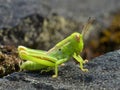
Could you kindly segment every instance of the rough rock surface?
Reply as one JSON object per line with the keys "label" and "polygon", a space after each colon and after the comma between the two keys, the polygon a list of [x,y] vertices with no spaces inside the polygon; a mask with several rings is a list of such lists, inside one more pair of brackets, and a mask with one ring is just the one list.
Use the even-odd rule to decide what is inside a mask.
{"label": "rough rock surface", "polygon": [[85,67],[89,68],[89,72],[88,73],[84,73],[80,71],[78,67],[73,62],[73,61],[68,62],[64,67],[60,67],[59,72],[59,77],[55,79],[51,78],[52,72],[41,74],[38,72],[17,72],[4,77],[0,79],[0,90],[81,90],[119,90],[120,88],[120,50],[116,50],[118,51],[111,52],[96,58],[88,63]]}
{"label": "rough rock surface", "polygon": [[[97,25],[101,28],[102,28],[110,23],[111,17],[110,17],[112,12],[119,11],[120,5],[120,0],[106,0],[102,1],[98,0],[84,0],[86,1],[80,0],[50,0],[52,1],[46,0],[44,1],[42,0],[0,0],[0,44],[5,45],[14,45],[18,46],[19,45],[23,45],[34,48],[46,50],[50,49],[53,46],[58,42],[73,32],[78,31],[78,33],[81,29],[77,28],[81,26],[81,24],[79,23],[72,22],[72,23],[76,25],[71,28],[71,22],[69,22],[69,25],[64,25],[65,29],[61,28],[60,27],[57,31],[55,27],[53,31],[53,28],[45,30],[42,29],[44,19],[45,19],[55,13],[59,15],[74,21],[82,22],[82,23],[87,21],[88,17],[92,17],[90,16],[96,17],[97,20],[100,21],[100,25]],[[94,31],[101,31],[98,29],[94,29]],[[49,19],[48,18],[48,22],[53,20],[53,18],[51,20]],[[95,32],[93,33],[97,36],[98,36]],[[93,35],[89,36],[93,39],[94,37],[92,38],[91,36],[95,36]],[[58,24],[60,23],[58,22],[57,22]],[[53,26],[54,27],[57,25]],[[68,3],[69,1],[69,5]]]}
{"label": "rough rock surface", "polygon": [[[42,14],[43,16],[47,16],[51,14],[52,13],[58,13],[58,14],[68,18],[73,18],[74,20],[81,21],[87,21],[84,19],[89,19],[87,18],[91,16],[95,17],[104,16],[110,15],[108,14],[113,11],[117,11],[120,7],[120,0],[90,0],[71,0],[38,0],[0,0],[0,28],[3,27],[10,27],[15,25],[19,23],[21,18],[25,17],[31,14],[36,13]],[[69,1],[69,5],[68,3]]]}
{"label": "rough rock surface", "polygon": [[[21,45],[25,43],[27,47],[28,46],[36,47],[37,43],[42,45],[42,47],[38,45],[39,48],[42,48],[44,44],[39,42],[40,40],[37,40],[38,34],[41,34],[41,26],[43,25],[43,21],[44,17],[49,17],[51,14],[56,13],[63,16],[64,17],[72,19],[79,22],[86,21],[90,16],[97,17],[101,22],[105,22],[101,24],[106,26],[110,20],[109,16],[111,12],[114,12],[119,10],[120,6],[120,0],[103,0],[105,1],[97,0],[44,0],[0,0],[0,44],[7,44],[5,43],[12,44],[10,43],[19,45],[19,41]],[[68,62],[65,67],[60,67],[59,73],[59,77],[56,79],[51,78],[53,72],[45,73],[41,74],[38,72],[17,72],[9,75],[2,78],[0,78],[0,90],[41,90],[39,89],[46,90],[51,90],[55,89],[62,90],[77,90],[82,89],[87,90],[91,89],[91,90],[95,89],[96,90],[100,89],[103,90],[103,89],[110,90],[118,90],[120,89],[119,84],[120,86],[120,59],[119,61],[120,55],[120,50],[114,52],[112,52],[99,57],[90,62],[85,66],[90,69],[88,73],[84,73],[80,71],[78,67],[73,63],[73,61]],[[54,36],[48,40],[47,41],[47,45],[53,41],[55,37]],[[57,33],[55,35],[59,37],[61,34],[65,34],[63,31],[59,36],[59,31],[55,32]],[[67,27],[67,31],[69,30],[71,33],[71,28],[70,31]],[[54,44],[58,39],[51,45],[55,45]],[[2,40],[7,42],[3,43]],[[72,30],[76,30],[78,28],[76,28]],[[63,40],[63,37],[59,38]],[[23,33],[18,33],[18,32],[22,32]],[[43,37],[41,40],[44,40]],[[48,19],[48,21],[52,21],[50,20]],[[35,33],[37,30],[37,34]],[[49,48],[50,46],[46,47]],[[51,36],[51,31],[50,34]]]}
{"label": "rough rock surface", "polygon": [[18,57],[18,53],[16,47],[12,46],[7,46],[3,45],[5,46],[0,45],[0,77],[2,77],[11,73],[16,72],[14,71],[19,71],[20,69],[20,67],[19,66],[21,62],[22,64],[22,60]]}
{"label": "rough rock surface", "polygon": [[[104,28],[102,27],[109,25],[111,20],[111,13],[116,12],[116,11],[119,12],[120,4],[120,0],[103,0],[105,1],[97,0],[51,0],[52,1],[46,0],[0,0],[0,44],[5,45],[16,45],[16,46],[20,45],[24,45],[29,47],[46,50],[50,49],[53,46],[58,42],[73,32],[78,31],[79,33],[81,29],[77,28],[81,26],[81,23],[80,25],[81,21],[82,23],[87,21],[88,17],[96,17],[97,20],[100,21],[100,24],[96,25],[100,28]],[[69,27],[72,26],[70,21],[69,24],[65,25],[64,24],[65,29],[61,28],[60,27],[57,31],[55,27],[53,31],[53,28],[45,30],[42,29],[44,19],[45,19],[52,15],[54,13],[55,13],[66,18],[68,18],[71,20],[80,22],[80,23],[71,22],[77,26]],[[90,36],[92,39],[95,38],[97,37],[91,37],[95,35],[98,37],[98,36],[95,31],[102,31],[99,29],[94,29],[94,33]],[[48,22],[53,20],[54,19],[50,17],[50,19],[48,19]],[[58,24],[60,23],[58,22],[57,22]],[[57,25],[53,26],[54,27]],[[69,5],[68,3],[69,1]]]}

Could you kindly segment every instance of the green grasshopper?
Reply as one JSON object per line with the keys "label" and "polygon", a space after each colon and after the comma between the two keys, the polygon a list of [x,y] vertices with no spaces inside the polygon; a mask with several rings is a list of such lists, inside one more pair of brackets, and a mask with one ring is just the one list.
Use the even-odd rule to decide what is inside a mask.
{"label": "green grasshopper", "polygon": [[56,70],[55,71],[55,75],[52,76],[53,78],[58,77],[58,66],[63,64],[63,63],[67,61],[72,57],[80,63],[80,69],[85,72],[89,71],[83,67],[83,63],[84,64],[88,62],[88,60],[83,60],[81,56],[80,57],[79,53],[82,52],[84,44],[83,42],[83,38],[85,34],[88,30],[91,25],[93,21],[92,19],[89,19],[87,23],[84,27],[82,31],[82,34],[81,34],[77,32],[74,33],[69,36],[60,42],[56,44],[53,48],[47,51],[38,50],[32,49],[22,46],[18,46],[18,52],[21,59],[27,60],[29,61],[24,62],[20,67],[22,68],[20,69],[31,70],[44,70],[48,71],[52,69]]}

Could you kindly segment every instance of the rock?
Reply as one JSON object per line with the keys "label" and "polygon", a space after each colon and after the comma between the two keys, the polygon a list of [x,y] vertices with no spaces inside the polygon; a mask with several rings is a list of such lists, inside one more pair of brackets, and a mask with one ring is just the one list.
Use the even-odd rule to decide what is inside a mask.
{"label": "rock", "polygon": [[89,69],[89,71],[88,73],[84,73],[80,71],[78,67],[72,62],[74,61],[70,61],[64,66],[59,68],[59,74],[58,78],[53,78],[50,76],[54,73],[52,72],[50,72],[42,74],[38,72],[30,72],[26,71],[22,72],[17,72],[4,77],[0,79],[0,89],[3,90],[40,90],[40,89],[45,90],[81,90],[103,90],[118,90],[120,89],[119,84],[120,86],[120,59],[119,61],[120,55],[120,50],[116,50],[118,51],[111,52],[96,58],[91,61],[87,64],[84,66]]}
{"label": "rock", "polygon": [[4,28],[0,30],[0,43],[3,45],[13,45],[17,46],[20,45],[24,45],[33,48],[39,48],[44,50],[48,50],[61,40],[62,40],[73,32],[76,31],[80,31],[80,23],[78,23],[74,21],[70,20],[58,15],[52,15],[48,17],[44,17],[38,14],[34,14],[23,18],[19,24],[14,27],[10,28]]}
{"label": "rock", "polygon": [[[87,1],[79,0],[54,0],[50,1],[48,0],[44,1],[40,0],[14,0],[1,0],[0,3],[0,44],[5,45],[16,45],[14,46],[23,45],[28,46],[28,47],[40,49],[47,50],[54,46],[56,43],[62,40],[67,36],[76,31],[80,32],[82,28],[79,28],[83,23],[87,21],[88,17],[96,17],[96,19],[100,22],[94,27],[98,27],[101,29],[92,29],[94,30],[91,36],[87,35],[89,41],[93,40],[93,37],[97,42],[99,37],[99,36],[97,32],[101,31],[103,27],[108,26],[111,22],[111,13],[118,11],[120,10],[118,10],[120,6],[119,0],[105,0],[101,2],[100,0],[90,0],[92,1],[86,0]],[[45,20],[45,19],[51,22],[53,19],[53,24],[54,22],[53,18],[51,18],[52,14],[57,14],[61,16],[66,19],[70,19],[69,24],[65,25],[65,29],[61,28],[58,29],[54,28],[43,30],[42,27]],[[97,53],[94,54],[96,55],[86,55],[90,58],[94,58],[89,56],[97,56],[101,54]],[[57,26],[56,23],[53,27]],[[88,44],[89,42],[85,45],[90,46]],[[99,42],[96,43],[101,46],[102,45],[98,44]],[[95,52],[96,50],[91,49]],[[52,26],[51,24],[47,26]],[[91,51],[87,50],[89,51],[88,53]]]}
{"label": "rock", "polygon": [[[110,16],[111,12],[113,12],[117,11],[120,7],[120,1],[118,0],[117,1],[113,0],[106,0],[102,1],[98,0],[85,0],[87,1],[79,0],[51,0],[53,1],[45,0],[47,1],[39,0],[0,0],[0,44],[4,44],[4,45],[8,44],[13,45],[25,45],[34,48],[39,48],[45,50],[47,50],[54,45],[65,37],[64,35],[69,36],[67,35],[71,33],[74,31],[79,31],[78,27],[79,23],[75,24],[74,20],[78,22],[85,22],[90,16],[97,17],[98,21],[99,21],[101,22],[101,26],[105,26],[109,24],[111,19],[109,16]],[[91,89],[109,89],[107,90],[119,89],[120,79],[120,73],[119,71],[120,67],[119,63],[120,63],[119,59],[120,55],[120,50],[114,52],[112,52],[99,57],[90,62],[85,66],[90,69],[88,73],[84,73],[79,70],[79,69],[72,61],[67,63],[65,67],[60,67],[59,73],[59,77],[56,79],[51,78],[53,72],[45,73],[42,74],[38,72],[19,72],[13,73],[0,79],[0,89],[5,90],[14,90],[18,89],[27,90],[34,90],[38,89],[49,90],[57,89],[61,90],[86,89],[84,90]],[[70,24],[69,26],[65,26],[66,28],[64,29],[58,28],[58,32],[56,29],[50,28],[54,31],[47,31],[40,29],[44,26],[43,24],[45,20],[49,22],[54,22],[53,18],[49,17],[54,13],[55,13],[69,19],[74,21],[72,21],[72,25],[76,25],[74,29],[69,28]],[[10,62],[13,58],[8,55],[7,56],[8,59],[10,57]],[[18,65],[20,63],[18,62],[14,62]],[[47,27],[51,26],[52,25],[47,25]],[[12,69],[14,70],[14,66]],[[67,25],[69,24],[64,23]],[[0,69],[3,71],[5,70]],[[55,26],[57,26],[56,23]],[[58,36],[57,38],[55,37]]]}
{"label": "rock", "polygon": [[[92,1],[86,0],[87,1],[79,0],[51,0],[53,1],[45,0],[47,1],[39,0],[16,0],[1,0],[0,3],[0,28],[5,27],[9,27],[17,25],[21,20],[21,18],[22,18],[34,13],[38,13],[44,16],[48,16],[53,13],[56,13],[65,17],[75,19],[73,20],[82,21],[86,21],[87,18],[91,16],[95,17],[104,16],[109,16],[110,12],[117,11],[120,7],[120,1],[118,0],[106,0],[102,1],[98,0],[90,0]],[[69,1],[69,5],[68,3]],[[102,21],[103,19],[100,21]]]}
{"label": "rock", "polygon": [[21,62],[22,64],[22,60],[18,57],[17,48],[16,48],[13,46],[7,46],[3,45],[5,46],[0,45],[0,77],[2,77],[11,73],[16,72],[14,71],[19,71],[20,69],[19,65],[20,65]]}

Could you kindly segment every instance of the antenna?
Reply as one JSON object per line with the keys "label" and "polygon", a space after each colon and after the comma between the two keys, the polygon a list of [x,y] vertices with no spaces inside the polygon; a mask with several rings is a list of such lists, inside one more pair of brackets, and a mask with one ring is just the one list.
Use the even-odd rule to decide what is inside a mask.
{"label": "antenna", "polygon": [[87,22],[83,27],[82,33],[83,37],[85,34],[89,29],[92,25],[95,20],[95,18],[92,18],[90,16]]}

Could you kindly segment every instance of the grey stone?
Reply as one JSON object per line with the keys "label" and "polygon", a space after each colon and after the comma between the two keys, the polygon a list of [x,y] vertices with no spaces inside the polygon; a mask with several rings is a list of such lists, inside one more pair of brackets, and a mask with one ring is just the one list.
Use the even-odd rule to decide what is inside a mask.
{"label": "grey stone", "polygon": [[93,59],[94,60],[89,61],[89,63],[84,66],[89,69],[89,72],[87,73],[82,72],[72,60],[68,62],[67,62],[65,66],[59,68],[59,74],[58,78],[53,78],[51,77],[53,73],[52,71],[50,72],[44,73],[42,74],[38,72],[30,72],[26,71],[22,72],[17,72],[4,77],[0,79],[0,90],[119,90],[120,88],[120,50],[116,50],[118,51],[111,52]]}
{"label": "grey stone", "polygon": [[29,15],[34,13],[38,13],[44,16],[47,16],[51,14],[52,13],[58,13],[58,14],[68,18],[71,18],[78,21],[87,21],[85,20],[89,18],[88,17],[94,16],[92,17],[106,16],[110,14],[110,12],[116,11],[119,10],[120,6],[120,0],[0,0],[0,28],[5,27],[10,27],[15,25],[19,23],[21,19],[22,18]]}

